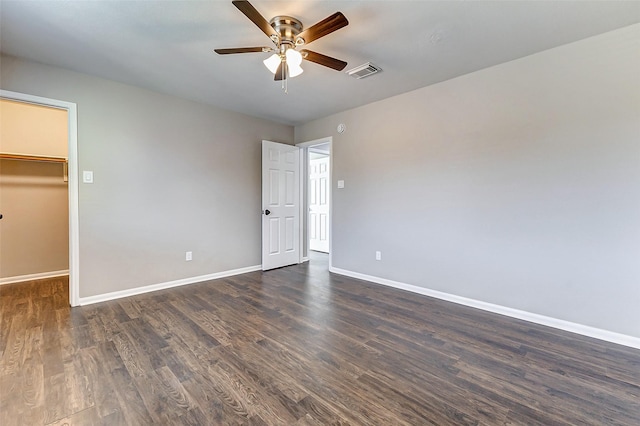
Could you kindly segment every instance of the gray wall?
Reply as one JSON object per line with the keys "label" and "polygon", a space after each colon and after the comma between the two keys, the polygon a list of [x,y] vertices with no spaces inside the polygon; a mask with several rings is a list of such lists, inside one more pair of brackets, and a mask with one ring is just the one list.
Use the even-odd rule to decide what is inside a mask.
{"label": "gray wall", "polygon": [[[497,66],[296,127],[296,143],[333,135],[333,265],[337,268],[388,279],[633,336],[640,337],[640,135],[640,25],[635,25]],[[347,132],[338,135],[336,125],[346,122]],[[374,261],[374,250],[382,250],[382,261]],[[336,180],[345,179],[345,189],[336,189]]]}
{"label": "gray wall", "polygon": [[[293,128],[209,106],[65,70],[2,56],[0,85],[3,89],[77,103],[79,170],[94,170],[94,184],[80,184],[79,198],[80,246],[80,298],[261,264],[261,205],[261,139],[293,143]],[[185,263],[185,253],[193,250],[193,261]]]}

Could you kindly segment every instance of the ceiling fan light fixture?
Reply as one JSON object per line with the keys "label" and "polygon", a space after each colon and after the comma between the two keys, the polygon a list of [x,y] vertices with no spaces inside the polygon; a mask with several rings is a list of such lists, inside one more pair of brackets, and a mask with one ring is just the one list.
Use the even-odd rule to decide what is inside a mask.
{"label": "ceiling fan light fixture", "polygon": [[304,71],[299,65],[293,64],[289,64],[288,62],[288,76],[292,78],[297,76],[303,73]]}
{"label": "ceiling fan light fixture", "polygon": [[299,67],[302,62],[302,57],[301,53],[296,50],[292,48],[288,48],[290,49],[287,49],[285,54],[287,63],[291,66],[292,65],[298,66]]}
{"label": "ceiling fan light fixture", "polygon": [[263,61],[264,65],[271,71],[271,73],[275,74],[281,62],[281,58],[278,54],[274,54],[270,56],[270,57]]}
{"label": "ceiling fan light fixture", "polygon": [[303,59],[301,53],[297,51],[293,48],[288,48],[285,53],[286,62],[288,67],[289,76],[292,78],[297,76],[303,73],[303,70],[300,65],[301,65]]}

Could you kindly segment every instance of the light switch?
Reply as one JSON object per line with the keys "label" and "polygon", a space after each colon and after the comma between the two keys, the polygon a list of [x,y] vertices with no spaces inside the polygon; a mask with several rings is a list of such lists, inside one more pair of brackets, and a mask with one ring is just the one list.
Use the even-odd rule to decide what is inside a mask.
{"label": "light switch", "polygon": [[93,182],[93,171],[83,171],[83,183],[92,184]]}
{"label": "light switch", "polygon": [[339,189],[343,189],[344,187],[344,180],[338,180],[337,183],[337,188]]}

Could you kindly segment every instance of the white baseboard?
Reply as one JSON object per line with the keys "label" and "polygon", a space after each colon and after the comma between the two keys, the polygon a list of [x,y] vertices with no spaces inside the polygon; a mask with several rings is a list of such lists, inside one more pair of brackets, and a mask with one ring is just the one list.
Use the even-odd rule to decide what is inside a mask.
{"label": "white baseboard", "polygon": [[554,328],[634,348],[640,349],[640,338],[622,334],[542,315],[476,300],[408,284],[338,268],[330,267],[330,272],[355,278],[428,296],[447,301],[511,317]]}
{"label": "white baseboard", "polygon": [[98,295],[79,298],[79,305],[82,306],[112,300],[132,296],[164,289],[207,281],[257,271],[262,269],[262,265],[256,265],[248,267],[231,270],[199,276],[187,278],[130,289],[112,292]]}
{"label": "white baseboard", "polygon": [[51,278],[69,275],[69,269],[63,270],[46,272],[40,273],[17,276],[2,278],[0,278],[0,285],[16,283],[35,280]]}
{"label": "white baseboard", "polygon": [[308,257],[302,257],[301,262],[302,263],[307,262],[311,259]]}

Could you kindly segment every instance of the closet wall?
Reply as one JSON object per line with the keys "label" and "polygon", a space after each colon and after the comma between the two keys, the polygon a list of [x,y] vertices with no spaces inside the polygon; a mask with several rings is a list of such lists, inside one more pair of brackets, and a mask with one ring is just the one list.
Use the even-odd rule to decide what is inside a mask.
{"label": "closet wall", "polygon": [[[68,270],[68,215],[68,187],[63,174],[63,164],[28,160],[13,160],[1,159],[0,164],[0,212],[4,216],[0,223],[0,284],[35,276],[59,274]],[[1,99],[0,104],[0,153],[56,157],[67,157],[67,112],[63,110]]]}

